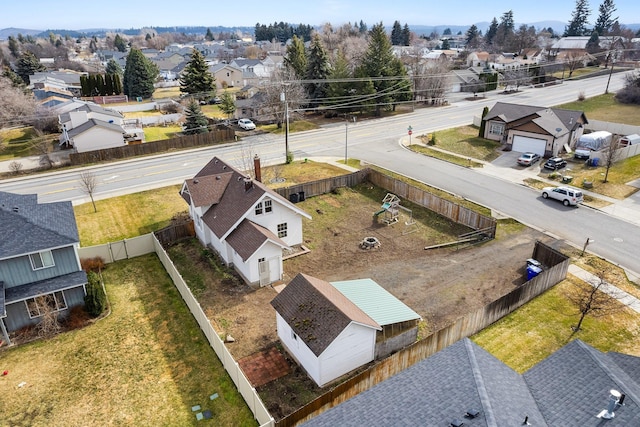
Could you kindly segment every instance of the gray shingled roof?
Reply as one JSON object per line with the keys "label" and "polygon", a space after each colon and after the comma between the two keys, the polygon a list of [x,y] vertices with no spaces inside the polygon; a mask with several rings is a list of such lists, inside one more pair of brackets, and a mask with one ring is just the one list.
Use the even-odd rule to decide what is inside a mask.
{"label": "gray shingled roof", "polygon": [[89,119],[89,120],[74,128],[68,131],[68,136],[71,138],[83,133],[95,127],[99,127],[113,131],[122,134],[124,133],[124,129],[119,125],[113,123],[109,123],[101,120],[93,119]]}
{"label": "gray shingled roof", "polygon": [[[305,423],[304,427],[345,426],[415,426],[448,426],[453,419],[463,421],[465,426],[521,426],[526,416],[531,426],[569,427],[598,426],[603,422],[595,416],[606,407],[610,388],[626,393],[625,406],[616,409],[614,419],[606,422],[606,426],[640,426],[639,396],[640,358],[612,353],[604,354],[578,340],[573,341],[521,376],[471,341],[465,338],[383,382]],[[480,411],[477,418],[469,419],[464,416],[468,410]]]}
{"label": "gray shingled roof", "polygon": [[77,227],[71,202],[61,202],[38,204],[36,195],[21,195],[4,192],[0,192],[0,252],[0,259],[8,258],[57,247],[72,245],[79,242]]}
{"label": "gray shingled roof", "polygon": [[551,134],[556,134],[555,129],[560,126],[566,129],[574,129],[577,125],[579,118],[582,118],[584,123],[588,123],[587,119],[583,112],[561,109],[497,102],[490,110],[483,120],[493,120],[500,119],[506,123],[510,123],[524,119],[528,117],[533,121]]}
{"label": "gray shingled roof", "polygon": [[320,356],[324,351],[350,323],[355,322],[379,330],[380,326],[340,292],[328,282],[300,273],[272,300],[271,304],[292,329],[306,344],[316,356]]}
{"label": "gray shingled roof", "polygon": [[85,270],[82,270],[60,276],[6,289],[5,303],[9,304],[30,298],[58,291],[74,288],[83,285],[87,283],[87,276]]}

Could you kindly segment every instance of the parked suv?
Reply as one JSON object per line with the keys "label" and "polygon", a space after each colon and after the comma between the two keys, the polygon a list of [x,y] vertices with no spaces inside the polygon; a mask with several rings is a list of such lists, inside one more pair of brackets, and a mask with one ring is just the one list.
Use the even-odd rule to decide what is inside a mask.
{"label": "parked suv", "polygon": [[525,152],[517,159],[517,163],[520,165],[525,166],[529,166],[536,162],[540,160],[540,156],[538,154],[531,152]]}
{"label": "parked suv", "polygon": [[573,206],[583,202],[583,195],[581,191],[568,187],[545,187],[542,191],[542,197],[545,199],[549,198],[560,201],[566,206],[572,205]]}
{"label": "parked suv", "polygon": [[559,157],[553,157],[548,159],[545,163],[543,167],[546,169],[555,170],[562,168],[564,168],[567,164],[567,162],[563,159]]}

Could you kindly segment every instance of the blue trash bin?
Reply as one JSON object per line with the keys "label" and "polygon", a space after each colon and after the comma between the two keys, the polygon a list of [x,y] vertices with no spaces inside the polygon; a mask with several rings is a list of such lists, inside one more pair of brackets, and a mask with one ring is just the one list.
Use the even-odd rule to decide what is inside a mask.
{"label": "blue trash bin", "polygon": [[529,265],[527,268],[527,280],[530,280],[538,275],[543,270],[539,267],[534,266],[536,265]]}
{"label": "blue trash bin", "polygon": [[595,158],[591,159],[592,161],[592,166],[597,167],[599,163],[599,158]]}

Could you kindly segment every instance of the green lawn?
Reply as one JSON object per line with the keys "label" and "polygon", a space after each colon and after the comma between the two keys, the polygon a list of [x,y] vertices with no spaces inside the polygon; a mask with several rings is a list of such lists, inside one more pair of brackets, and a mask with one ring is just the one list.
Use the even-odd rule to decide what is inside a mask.
{"label": "green lawn", "polygon": [[[75,426],[79,425],[110,426],[255,426],[253,416],[205,338],[156,256],[153,254],[109,265],[103,272],[108,296],[113,308],[110,315],[85,328],[61,334],[53,338],[3,350],[0,354],[2,369],[9,372],[0,382],[0,426]],[[196,405],[212,410],[213,420],[197,421],[191,408]],[[211,402],[208,397],[216,392],[221,397]]]}
{"label": "green lawn", "polygon": [[[478,128],[471,126],[461,126],[463,127],[454,128],[435,132],[435,147],[466,157],[487,161],[491,161],[497,158],[500,154],[497,150],[499,143],[478,137]],[[414,138],[426,144],[430,141],[432,134],[420,135]]]}
{"label": "green lawn", "polygon": [[569,278],[472,337],[472,340],[513,369],[521,373],[530,368],[572,340],[578,338],[602,351],[616,351],[640,356],[640,315],[625,308],[601,317],[586,316],[580,332],[574,334],[570,326],[576,324],[579,318],[577,310],[566,295],[572,285],[572,280],[580,280],[569,276]]}
{"label": "green lawn", "polygon": [[640,105],[620,104],[615,99],[615,94],[610,93],[586,99],[583,101],[576,101],[556,106],[559,108],[574,110],[584,111],[588,119],[614,122],[637,126],[640,126]]}
{"label": "green lawn", "polygon": [[169,125],[167,126],[152,126],[144,127],[144,133],[146,142],[150,142],[155,141],[173,138],[177,136],[178,133],[182,132],[181,126],[177,125]]}
{"label": "green lawn", "polygon": [[[24,128],[8,129],[0,129],[0,161],[11,160],[11,159],[37,155],[37,151],[34,147],[34,143],[38,137],[35,130],[31,127],[22,127]],[[57,135],[47,135],[45,138],[52,141],[57,139]]]}
{"label": "green lawn", "polygon": [[96,201],[97,212],[94,212],[91,202],[76,206],[74,210],[79,232],[81,246],[88,246],[111,242],[142,235],[160,229],[169,225],[172,218],[180,212],[186,212],[188,208],[186,203],[178,194],[181,186],[178,185]]}

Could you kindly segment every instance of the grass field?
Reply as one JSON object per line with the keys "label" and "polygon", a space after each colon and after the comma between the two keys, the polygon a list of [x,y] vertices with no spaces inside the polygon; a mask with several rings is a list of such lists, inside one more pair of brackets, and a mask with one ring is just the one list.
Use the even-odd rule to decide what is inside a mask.
{"label": "grass field", "polygon": [[[251,413],[202,333],[155,255],[148,255],[110,265],[103,272],[108,296],[113,308],[110,315],[87,327],[59,335],[51,339],[18,346],[0,352],[1,368],[10,372],[0,380],[0,426],[70,426],[89,425],[112,426],[187,426],[191,425],[228,426],[256,426]],[[195,405],[212,410],[213,419],[199,422],[190,408]],[[211,402],[208,397],[216,392],[221,397]]]}
{"label": "grass field", "polygon": [[97,212],[95,214],[91,203],[87,203],[73,207],[79,232],[81,246],[88,246],[116,241],[141,235],[166,227],[176,214],[187,211],[187,205],[178,193],[181,186],[178,185],[96,201]]}
{"label": "grass field", "polygon": [[173,138],[176,137],[179,132],[183,132],[181,126],[177,125],[170,125],[168,126],[148,126],[144,128],[144,133],[146,142],[150,142],[155,141]]}
{"label": "grass field", "polygon": [[[436,142],[434,147],[442,149],[465,157],[487,161],[491,161],[497,158],[500,154],[495,149],[500,146],[497,142],[478,137],[478,128],[471,126],[465,126],[436,132],[435,135]],[[451,156],[443,156],[447,153],[438,153],[437,150],[431,150],[428,145],[419,151],[434,157],[460,164],[465,166],[469,166],[469,161],[463,158],[461,159],[451,158]],[[432,135],[420,135],[415,138],[424,144],[428,143]],[[471,162],[471,166],[479,166],[479,164]]]}
{"label": "grass field", "polygon": [[[34,143],[39,140],[35,130],[31,127],[22,127],[24,128],[4,129],[0,129],[0,161],[8,160],[35,155],[37,155],[37,151],[34,147]],[[56,135],[47,135],[45,139],[52,140],[56,139]]]}
{"label": "grass field", "polygon": [[473,341],[519,373],[524,372],[572,340],[578,338],[602,351],[616,351],[640,356],[640,315],[625,308],[601,317],[586,316],[580,331],[574,334],[570,326],[576,324],[579,318],[577,310],[566,295],[577,279],[569,275],[569,278],[472,337]]}
{"label": "grass field", "polygon": [[576,101],[556,106],[559,108],[574,110],[584,111],[588,119],[614,122],[637,126],[640,126],[640,105],[620,104],[615,99],[615,94],[610,93],[586,99],[583,101]]}

